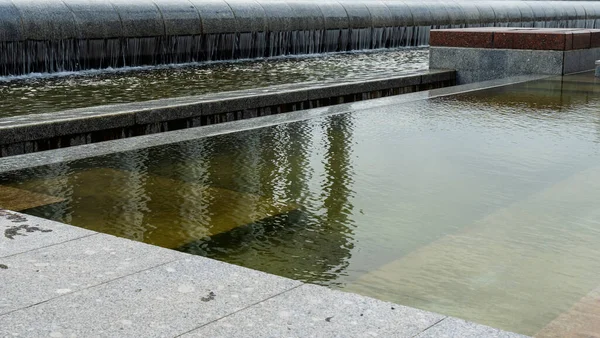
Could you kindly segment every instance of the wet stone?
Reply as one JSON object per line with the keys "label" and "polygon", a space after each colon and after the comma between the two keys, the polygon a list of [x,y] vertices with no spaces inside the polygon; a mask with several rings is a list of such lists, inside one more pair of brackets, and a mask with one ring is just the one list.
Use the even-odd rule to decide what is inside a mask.
{"label": "wet stone", "polygon": [[5,257],[52,245],[79,238],[89,236],[95,234],[95,232],[40,218],[6,210],[0,210],[0,257]]}

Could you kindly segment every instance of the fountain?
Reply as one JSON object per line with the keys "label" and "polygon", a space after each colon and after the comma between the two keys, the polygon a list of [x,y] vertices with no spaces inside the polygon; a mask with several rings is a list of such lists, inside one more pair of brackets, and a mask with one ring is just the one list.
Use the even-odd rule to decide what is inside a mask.
{"label": "fountain", "polygon": [[0,75],[14,75],[42,72],[74,71],[101,68],[270,57],[284,55],[294,55],[428,45],[430,28],[458,28],[488,26],[501,27],[591,28],[600,27],[600,2],[584,1],[490,1],[468,2],[464,1],[326,0],[322,1],[306,0],[295,1],[245,0],[70,0],[57,1],[36,0],[0,0]]}

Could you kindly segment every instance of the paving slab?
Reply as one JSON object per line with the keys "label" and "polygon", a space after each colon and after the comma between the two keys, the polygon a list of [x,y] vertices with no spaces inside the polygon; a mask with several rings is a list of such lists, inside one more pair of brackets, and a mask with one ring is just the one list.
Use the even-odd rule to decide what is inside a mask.
{"label": "paving slab", "polygon": [[11,211],[0,209],[0,258],[17,254],[52,245],[95,234],[95,232],[52,221]]}
{"label": "paving slab", "polygon": [[205,326],[182,336],[186,338],[199,337],[344,337],[373,337],[377,336],[388,337],[393,335],[397,336],[412,337],[445,318],[445,316],[378,300],[354,294],[331,290],[320,286],[306,284],[295,289]]}
{"label": "paving slab", "polygon": [[428,338],[426,337],[437,338],[449,337],[456,338],[479,338],[483,337],[490,338],[525,338],[526,336],[497,329],[452,317],[448,317],[417,336],[419,338]]}
{"label": "paving slab", "polygon": [[291,280],[197,256],[186,255],[186,258],[135,274],[95,287],[86,289],[59,297],[35,306],[0,316],[0,336],[53,337],[172,337],[190,331],[217,319],[299,286],[301,282]]}
{"label": "paving slab", "polygon": [[541,330],[535,334],[535,338],[576,338],[580,337],[593,338],[600,338],[600,286],[582,298],[567,311],[561,314]]}
{"label": "paving slab", "polygon": [[107,235],[98,234],[0,259],[3,268],[0,272],[2,283],[0,287],[0,315],[28,306],[36,304],[79,290],[100,284],[181,258],[184,254],[174,251],[156,247]]}

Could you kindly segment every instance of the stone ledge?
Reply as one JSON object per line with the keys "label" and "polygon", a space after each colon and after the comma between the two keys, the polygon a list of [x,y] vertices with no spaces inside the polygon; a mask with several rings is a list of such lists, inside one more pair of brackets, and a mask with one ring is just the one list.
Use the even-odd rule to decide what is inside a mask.
{"label": "stone ledge", "polygon": [[384,77],[325,84],[302,83],[196,96],[75,109],[60,112],[20,116],[0,119],[0,157],[136,136],[254,117],[362,100],[454,85],[455,71],[446,69],[407,73]]}
{"label": "stone ledge", "polygon": [[[104,234],[90,232],[92,236],[73,238],[66,242],[57,232],[47,232],[44,236],[62,243],[49,247],[34,236],[21,236],[20,243],[31,250],[0,259],[0,274],[5,282],[0,297],[0,336],[50,337],[152,337],[199,336],[222,337],[242,336],[255,337],[277,336],[362,337],[373,335],[406,337],[416,335],[461,337],[478,336],[520,338],[524,336],[438,314],[354,294],[332,290],[201,257],[173,251]],[[11,218],[0,218],[0,225],[11,224],[15,219],[32,224],[43,220],[28,215],[5,211]],[[43,219],[45,227],[77,232],[86,230]],[[0,238],[0,249],[5,241],[10,239]]]}
{"label": "stone ledge", "polygon": [[531,50],[546,50],[563,51],[596,48],[600,47],[600,29],[555,29],[533,28],[509,27],[492,27],[488,28],[475,28],[431,30],[430,41],[430,46],[435,47],[489,48]]}

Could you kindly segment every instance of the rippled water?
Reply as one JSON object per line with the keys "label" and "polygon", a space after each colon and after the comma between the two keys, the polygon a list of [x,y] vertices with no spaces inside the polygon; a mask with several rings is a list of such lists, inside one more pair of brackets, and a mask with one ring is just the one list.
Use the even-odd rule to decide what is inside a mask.
{"label": "rippled water", "polygon": [[[526,334],[565,336],[559,330],[573,325],[568,316],[591,298],[596,303],[600,282],[600,86],[587,74],[396,105],[212,137],[170,145],[33,169],[0,177],[4,185],[65,199],[59,203],[31,208],[25,212],[96,230],[201,255],[300,280],[343,289]],[[49,204],[39,195],[28,197],[28,203]]]}
{"label": "rippled water", "polygon": [[133,102],[252,88],[289,83],[320,81],[332,81],[351,78],[362,78],[379,74],[389,75],[400,72],[428,68],[428,49],[402,49],[389,51],[364,52],[285,58],[266,59],[257,61],[227,62],[178,66],[155,67],[108,71],[95,71],[67,74],[60,76],[31,76],[24,78],[0,78],[0,117],[6,117],[27,114],[53,112],[67,109],[109,104]]}

